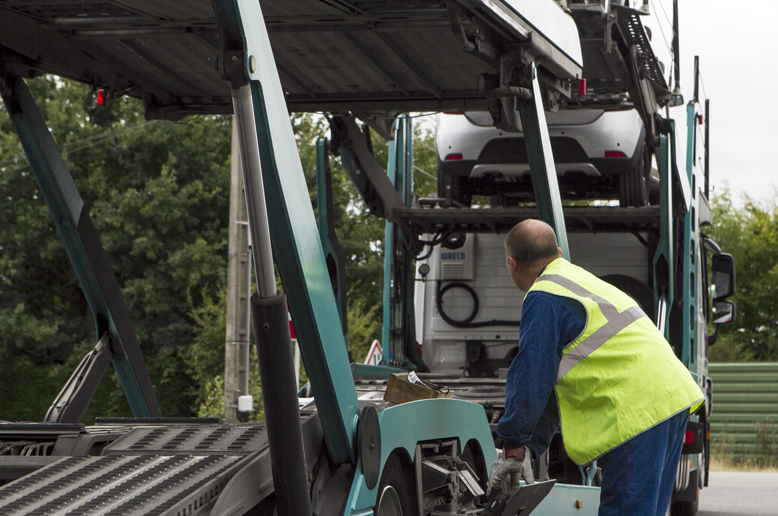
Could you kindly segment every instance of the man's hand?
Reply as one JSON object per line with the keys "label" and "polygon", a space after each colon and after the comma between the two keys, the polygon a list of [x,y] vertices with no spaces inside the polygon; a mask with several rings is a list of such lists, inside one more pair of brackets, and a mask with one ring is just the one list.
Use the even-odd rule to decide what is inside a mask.
{"label": "man's hand", "polygon": [[496,489],[500,492],[499,497],[506,496],[519,486],[520,480],[524,480],[528,484],[534,484],[534,477],[531,462],[531,452],[525,447],[521,447],[516,449],[507,449],[503,452],[498,454],[498,458],[492,466],[490,471],[488,496]]}

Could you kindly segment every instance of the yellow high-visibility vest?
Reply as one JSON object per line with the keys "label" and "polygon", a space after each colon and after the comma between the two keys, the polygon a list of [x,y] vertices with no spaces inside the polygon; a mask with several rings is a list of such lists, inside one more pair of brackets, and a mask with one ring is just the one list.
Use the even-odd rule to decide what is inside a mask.
{"label": "yellow high-visibility vest", "polygon": [[701,389],[654,324],[631,297],[581,268],[559,257],[548,265],[529,291],[542,291],[580,301],[586,310],[586,326],[582,334],[564,347],[557,376],[556,392],[558,397],[563,441],[569,457],[579,465],[584,465],[631,438],[684,410],[696,411],[704,399]]}

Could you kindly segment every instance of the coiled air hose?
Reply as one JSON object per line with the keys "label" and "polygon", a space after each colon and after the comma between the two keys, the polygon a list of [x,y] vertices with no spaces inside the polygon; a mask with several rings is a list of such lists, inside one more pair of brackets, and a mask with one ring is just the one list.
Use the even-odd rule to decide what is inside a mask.
{"label": "coiled air hose", "polygon": [[[491,320],[472,322],[478,314],[479,306],[479,302],[477,294],[471,286],[462,282],[454,282],[448,283],[444,286],[441,286],[442,281],[437,281],[436,296],[436,307],[442,319],[449,325],[460,328],[476,328],[494,326],[519,326],[521,321],[513,320],[499,320],[495,319]],[[453,288],[459,288],[463,289],[469,293],[473,300],[473,309],[470,315],[464,319],[460,320],[456,320],[447,315],[443,308],[443,294]]]}

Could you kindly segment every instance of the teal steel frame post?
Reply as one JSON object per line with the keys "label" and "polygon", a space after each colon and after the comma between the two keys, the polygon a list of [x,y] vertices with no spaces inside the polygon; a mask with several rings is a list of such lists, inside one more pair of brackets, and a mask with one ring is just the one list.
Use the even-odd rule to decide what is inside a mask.
{"label": "teal steel frame post", "polygon": [[312,386],[327,447],[335,464],[356,463],[356,456],[353,447],[359,408],[342,328],[318,231],[283,92],[260,5],[256,0],[225,0],[217,4],[223,24],[237,23],[242,40],[242,65],[248,77],[253,114],[251,123],[256,131],[260,169],[245,171],[254,181],[260,179],[264,187],[270,234],[277,267],[286,292],[305,366]]}
{"label": "teal steel frame post", "polygon": [[[696,109],[697,103],[696,99],[687,104],[687,140],[686,179],[689,185],[690,194],[688,208],[684,216],[683,269],[683,290],[686,294],[683,300],[683,347],[681,359],[686,367],[690,369],[698,342],[696,338],[697,310],[698,305],[695,268],[699,253],[699,229],[696,218],[698,191],[695,172],[696,152]],[[696,373],[696,368],[692,372]]]}
{"label": "teal steel frame post", "polygon": [[655,311],[657,315],[657,327],[669,341],[669,324],[670,308],[673,304],[675,291],[674,286],[675,266],[673,244],[673,227],[672,176],[670,169],[669,137],[663,134],[660,138],[660,154],[659,158],[660,178],[660,236],[653,262],[654,271],[653,275],[654,281]]}
{"label": "teal steel frame post", "polygon": [[329,140],[320,137],[316,144],[316,173],[317,195],[317,211],[318,227],[326,262],[342,325],[344,337],[347,341],[348,322],[347,313],[347,301],[344,254],[335,230],[334,221],[334,208],[332,188],[332,175],[329,160]]}
{"label": "teal steel frame post", "polygon": [[[403,244],[400,255],[396,258],[400,261],[398,271],[403,281],[400,294],[402,299],[402,319],[401,323],[402,335],[401,346],[407,349],[410,359],[406,358],[402,366],[424,371],[428,370],[419,354],[416,337],[415,286],[414,257],[408,245]],[[398,131],[397,141],[403,143],[395,148],[397,155],[394,162],[398,165],[397,176],[402,179],[397,188],[402,201],[407,207],[411,207],[413,199],[414,179],[414,158],[413,127],[412,118],[406,114],[397,121]],[[402,242],[402,235],[398,229],[395,236],[396,242]]]}
{"label": "teal steel frame post", "polygon": [[[387,221],[385,233],[384,286],[384,297],[382,339],[384,363],[414,369],[418,367],[414,360],[409,360],[405,353],[405,346],[415,346],[415,314],[413,298],[415,283],[415,278],[412,270],[414,257],[410,256],[407,246],[403,245],[402,236],[393,223]],[[399,194],[402,202],[407,206],[411,206],[413,191],[413,135],[411,118],[406,114],[398,118],[394,123],[395,137],[389,144],[387,175]]]}
{"label": "teal steel frame post", "polygon": [[[394,365],[394,315],[395,311],[393,289],[393,264],[395,242],[394,235],[394,224],[388,220],[385,224],[384,247],[384,267],[382,320],[382,364]],[[397,186],[396,177],[396,148],[397,133],[395,133],[395,139],[388,142],[388,152],[387,175],[393,185]]]}
{"label": "teal steel frame post", "polygon": [[120,351],[112,353],[112,361],[133,414],[137,417],[160,417],[161,413],[148,371],[117,281],[110,268],[109,262],[88,212],[66,165],[24,81],[18,76],[4,77],[3,98],[7,109],[63,244],[94,318],[97,341],[107,332]]}
{"label": "teal steel frame post", "polygon": [[538,211],[541,219],[547,223],[555,230],[559,246],[562,250],[564,259],[570,260],[569,248],[558,182],[543,105],[539,80],[536,67],[533,62],[531,69],[533,100],[528,102],[518,102],[518,108],[525,140],[533,186]]}

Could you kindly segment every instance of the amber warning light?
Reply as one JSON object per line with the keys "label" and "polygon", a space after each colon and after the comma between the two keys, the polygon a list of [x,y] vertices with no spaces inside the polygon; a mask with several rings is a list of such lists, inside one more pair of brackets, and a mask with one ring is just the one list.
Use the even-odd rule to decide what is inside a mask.
{"label": "amber warning light", "polygon": [[104,89],[98,89],[97,92],[97,105],[100,106],[104,106],[106,98]]}

